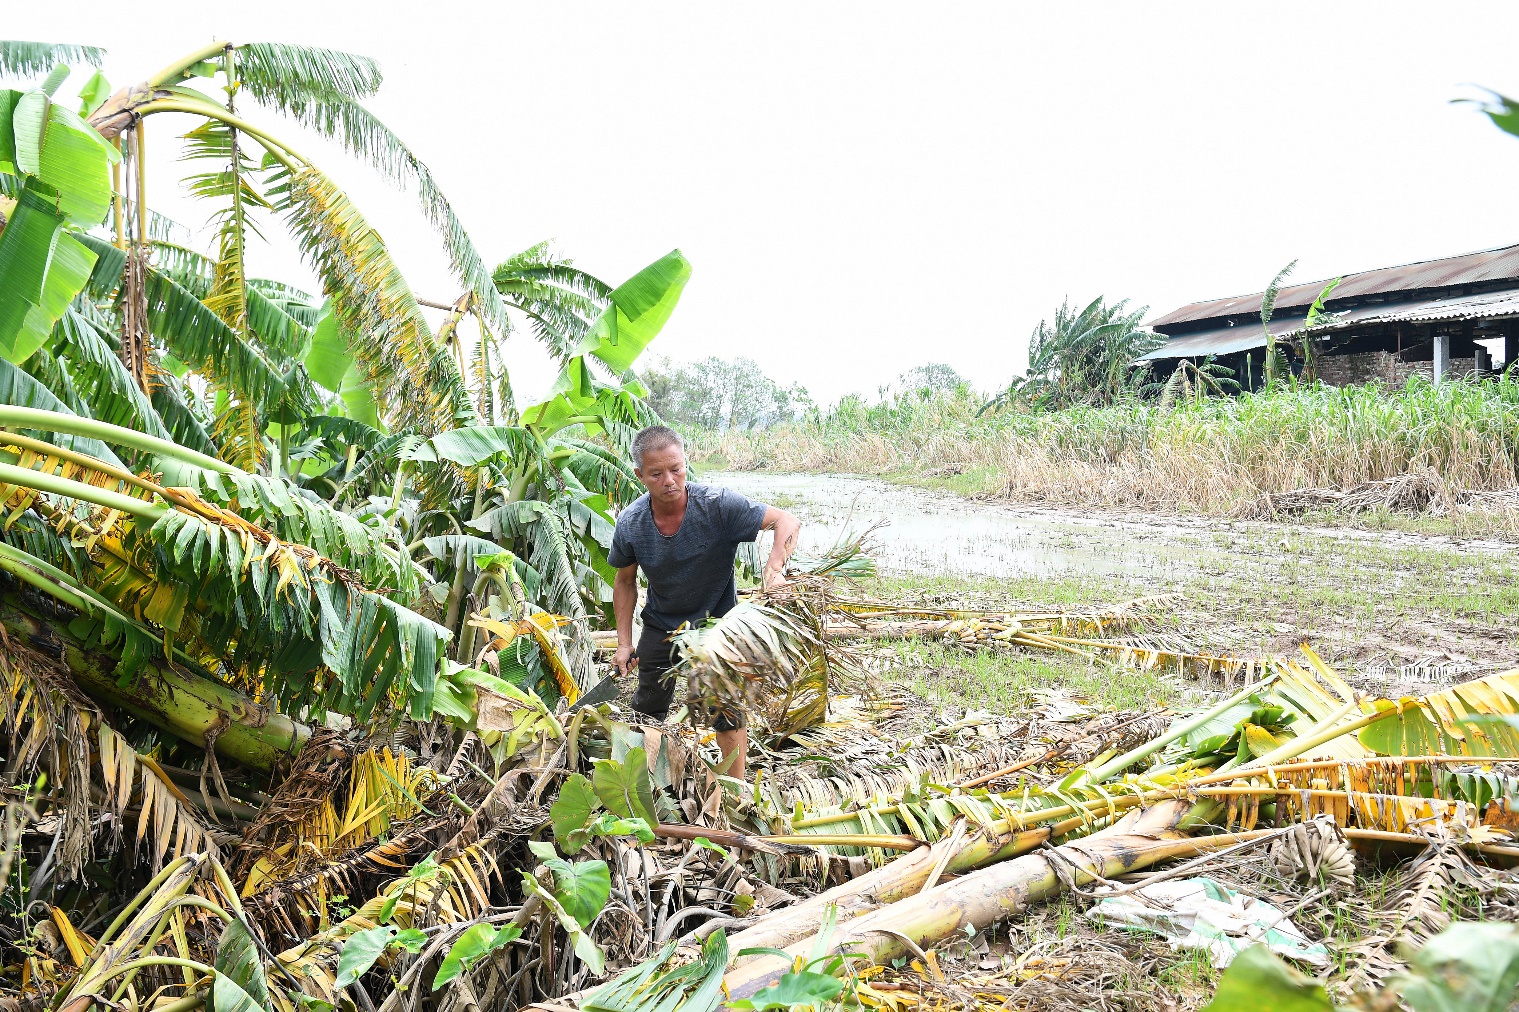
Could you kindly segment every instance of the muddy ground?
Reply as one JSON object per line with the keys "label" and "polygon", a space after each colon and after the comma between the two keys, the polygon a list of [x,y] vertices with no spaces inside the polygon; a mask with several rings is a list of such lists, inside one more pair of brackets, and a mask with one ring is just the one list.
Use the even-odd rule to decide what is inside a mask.
{"label": "muddy ground", "polygon": [[[1166,633],[1183,637],[1203,651],[1234,654],[1291,653],[1306,641],[1356,685],[1381,694],[1418,693],[1519,665],[1519,548],[1510,543],[1425,534],[1205,518],[1039,508],[983,501],[860,477],[745,472],[705,474],[702,478],[789,509],[804,521],[802,550],[825,548],[843,531],[886,520],[875,536],[882,577],[861,589],[868,594],[983,607],[1038,610],[1100,605],[1171,590],[1183,594]],[[1033,661],[1032,683],[1072,684],[1099,695],[1170,697],[1173,687],[1087,670],[1063,661]],[[933,694],[986,690],[987,702],[1005,702],[997,688],[1008,671],[966,671],[967,662],[914,648],[902,661],[947,669],[927,683]],[[981,668],[1018,667],[1018,661],[975,661]]]}

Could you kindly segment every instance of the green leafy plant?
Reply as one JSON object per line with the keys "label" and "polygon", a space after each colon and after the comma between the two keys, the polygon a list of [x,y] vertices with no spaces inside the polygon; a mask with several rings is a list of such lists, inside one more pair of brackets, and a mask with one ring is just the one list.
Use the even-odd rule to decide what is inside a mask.
{"label": "green leafy plant", "polygon": [[588,928],[603,908],[610,894],[610,872],[606,863],[600,860],[569,862],[558,856],[552,844],[534,840],[528,845],[540,863],[551,871],[554,882],[554,897],[562,908],[583,928]]}
{"label": "green leafy plant", "polygon": [[1166,338],[1141,327],[1147,307],[1129,311],[1126,299],[1110,304],[1101,296],[1079,311],[1064,302],[1051,321],[1041,321],[1030,339],[1027,376],[1018,378],[980,408],[980,414],[999,411],[1017,404],[1040,410],[1055,410],[1078,405],[1107,406],[1135,393],[1142,383],[1143,371],[1134,368],[1134,361],[1163,344]]}
{"label": "green leafy plant", "polygon": [[622,762],[610,759],[597,760],[591,781],[594,794],[611,813],[623,818],[639,818],[650,826],[658,823],[645,750],[637,747],[629,750]]}
{"label": "green leafy plant", "polygon": [[[1396,1007],[1383,999],[1398,997],[1414,1012],[1503,1012],[1519,995],[1519,931],[1507,923],[1456,923],[1428,940],[1410,959],[1408,971],[1388,978],[1381,996],[1367,996],[1371,1007]],[[1337,1008],[1321,984],[1289,967],[1261,944],[1244,951],[1230,964],[1205,1012],[1329,1012]]]}
{"label": "green leafy plant", "polygon": [[[656,838],[649,820],[641,816],[622,816],[602,810],[602,800],[592,782],[579,773],[567,777],[550,811],[551,826],[555,838],[567,854],[577,853],[593,838],[608,836],[635,836],[641,844],[653,843]],[[629,796],[623,792],[620,785],[631,786],[634,798],[641,798],[642,790],[635,775],[629,776],[626,762],[614,763],[613,771],[603,776],[601,788],[614,803],[623,805]],[[646,765],[643,779],[648,780]],[[652,800],[651,786],[648,793]]]}
{"label": "green leafy plant", "polygon": [[[825,1004],[837,1000],[845,991],[847,984],[839,975],[848,971],[852,957],[849,953],[829,953],[832,936],[837,920],[837,907],[830,905],[824,915],[808,959],[794,958],[792,969],[778,979],[775,984],[757,991],[752,998],[733,1000],[727,1003],[728,1007],[746,1012],[764,1012],[771,1009],[821,1009]],[[755,947],[740,950],[739,956],[770,955],[792,960],[792,954],[773,947]]]}
{"label": "green leafy plant", "polygon": [[509,944],[521,936],[521,929],[515,924],[504,925],[499,928],[486,922],[472,926],[462,933],[449,949],[432,981],[432,990],[436,991],[469,970],[478,962],[492,952]]}
{"label": "green leafy plant", "polygon": [[394,925],[382,924],[375,927],[354,933],[344,943],[339,957],[335,986],[339,988],[345,987],[361,978],[390,947],[416,953],[426,941],[425,933],[416,929],[397,929]]}

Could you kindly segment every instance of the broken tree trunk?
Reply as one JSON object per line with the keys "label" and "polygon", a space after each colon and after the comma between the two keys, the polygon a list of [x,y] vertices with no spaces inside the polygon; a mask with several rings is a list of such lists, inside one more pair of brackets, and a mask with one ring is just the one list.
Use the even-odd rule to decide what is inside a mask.
{"label": "broken tree trunk", "polygon": [[311,728],[252,700],[232,688],[166,663],[149,661],[130,684],[120,685],[115,672],[116,661],[106,653],[88,649],[68,631],[66,622],[48,621],[19,598],[0,601],[0,621],[8,635],[64,662],[80,689],[98,701],[120,708],[145,721],[203,748],[212,739],[217,754],[254,770],[268,771],[280,760],[295,754],[311,734]]}
{"label": "broken tree trunk", "polygon": [[[1251,833],[1192,839],[1176,830],[1192,803],[1177,799],[1128,816],[1110,828],[1046,854],[1031,854],[986,868],[869,912],[837,927],[830,940],[830,951],[848,951],[879,964],[930,946],[968,926],[980,930],[996,922],[1012,917],[1060,892],[1066,880],[1078,884],[1123,874],[1163,861],[1241,842]],[[730,998],[747,998],[776,982],[793,967],[794,956],[808,957],[816,938],[807,936],[785,947],[789,957],[763,956],[726,973],[723,986]]]}

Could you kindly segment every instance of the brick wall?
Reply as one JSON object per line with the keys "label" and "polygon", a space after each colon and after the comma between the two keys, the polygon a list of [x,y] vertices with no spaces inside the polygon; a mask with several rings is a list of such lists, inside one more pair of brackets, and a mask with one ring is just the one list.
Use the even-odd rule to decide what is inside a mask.
{"label": "brick wall", "polygon": [[[1401,387],[1413,375],[1418,374],[1430,380],[1433,376],[1433,361],[1404,362],[1393,352],[1379,351],[1323,356],[1318,361],[1318,376],[1325,383],[1335,386],[1379,382],[1389,387]],[[1461,376],[1471,374],[1475,368],[1475,360],[1471,358],[1452,358],[1450,362],[1450,376]]]}

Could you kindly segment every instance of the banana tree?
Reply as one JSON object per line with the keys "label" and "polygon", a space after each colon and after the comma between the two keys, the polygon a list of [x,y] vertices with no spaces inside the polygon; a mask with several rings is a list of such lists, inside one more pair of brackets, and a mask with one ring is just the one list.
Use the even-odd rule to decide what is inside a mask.
{"label": "banana tree", "polygon": [[363,720],[386,702],[426,719],[447,633],[405,606],[419,597],[426,579],[380,524],[366,523],[299,494],[289,483],[248,473],[174,443],[93,420],[33,409],[0,406],[0,426],[84,435],[137,451],[167,485],[137,475],[117,464],[15,432],[0,433],[0,495],[11,524],[0,547],[0,570],[81,614],[69,629],[92,644],[121,643],[119,679],[128,684],[147,660],[162,660],[276,702],[284,712],[336,710]]}

